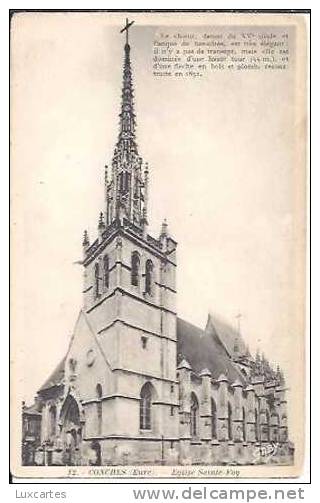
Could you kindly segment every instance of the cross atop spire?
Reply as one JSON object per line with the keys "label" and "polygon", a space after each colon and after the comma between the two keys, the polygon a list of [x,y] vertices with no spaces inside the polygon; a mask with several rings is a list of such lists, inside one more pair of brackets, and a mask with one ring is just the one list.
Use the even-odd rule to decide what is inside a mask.
{"label": "cross atop spire", "polygon": [[126,45],[129,45],[128,37],[129,33],[129,29],[132,25],[134,22],[135,21],[131,21],[130,24],[127,17],[126,22],[126,24],[122,30],[120,30],[120,33],[126,32]]}

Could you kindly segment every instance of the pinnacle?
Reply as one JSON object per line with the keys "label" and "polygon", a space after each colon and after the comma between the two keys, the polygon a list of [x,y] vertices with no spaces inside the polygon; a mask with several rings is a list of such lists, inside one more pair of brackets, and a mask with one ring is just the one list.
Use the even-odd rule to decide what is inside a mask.
{"label": "pinnacle", "polygon": [[83,243],[82,241],[83,246],[89,246],[90,242],[89,244],[89,239],[87,230],[84,231],[83,239]]}
{"label": "pinnacle", "polygon": [[100,229],[105,227],[104,220],[103,212],[100,212],[99,219],[98,228]]}

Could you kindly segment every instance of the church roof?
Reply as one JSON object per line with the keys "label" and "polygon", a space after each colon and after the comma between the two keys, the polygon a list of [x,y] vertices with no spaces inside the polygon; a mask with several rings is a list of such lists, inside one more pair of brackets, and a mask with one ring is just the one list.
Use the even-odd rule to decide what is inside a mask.
{"label": "church roof", "polygon": [[211,331],[216,333],[228,352],[232,356],[236,356],[235,349],[236,344],[238,348],[238,354],[245,354],[247,349],[244,341],[241,335],[238,331],[229,324],[216,315],[209,314],[206,329],[206,331]]}
{"label": "church roof", "polygon": [[54,386],[58,386],[58,385],[62,384],[63,379],[64,377],[64,373],[65,361],[66,357],[64,357],[49,377],[41,387],[39,390],[40,392],[48,389]]}
{"label": "church roof", "polygon": [[213,379],[218,379],[221,374],[225,375],[231,383],[235,381],[246,382],[244,376],[229,356],[224,344],[220,339],[220,333],[216,331],[203,330],[196,326],[178,317],[177,322],[177,343],[178,365],[183,358],[187,360],[195,373],[200,374],[205,367],[210,370]]}
{"label": "church roof", "polygon": [[23,409],[23,413],[24,415],[37,416],[41,416],[41,412],[38,411],[36,407],[36,404],[34,404],[30,406],[24,406]]}

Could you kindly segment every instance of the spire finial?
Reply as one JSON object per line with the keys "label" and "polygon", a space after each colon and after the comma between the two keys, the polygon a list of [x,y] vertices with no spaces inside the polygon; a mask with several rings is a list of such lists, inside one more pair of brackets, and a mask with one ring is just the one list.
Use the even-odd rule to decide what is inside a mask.
{"label": "spire finial", "polygon": [[280,369],[280,365],[278,363],[276,370],[276,378],[280,384],[283,384],[285,380],[284,378],[284,374],[281,368]]}
{"label": "spire finial", "polygon": [[168,227],[167,220],[168,219],[164,218],[161,228],[161,236],[166,236],[168,233]]}
{"label": "spire finial", "polygon": [[120,30],[120,33],[126,32],[126,47],[129,47],[129,38],[128,33],[129,35],[129,29],[132,25],[134,22],[135,21],[131,21],[130,24],[127,17],[126,22],[126,24],[122,30]]}
{"label": "spire finial", "polygon": [[99,219],[98,227],[99,229],[103,229],[105,226],[104,221],[104,217],[103,212],[100,212]]}
{"label": "spire finial", "polygon": [[83,247],[88,247],[90,243],[89,240],[89,238],[87,230],[85,230],[84,232],[83,239],[83,243],[82,241]]}

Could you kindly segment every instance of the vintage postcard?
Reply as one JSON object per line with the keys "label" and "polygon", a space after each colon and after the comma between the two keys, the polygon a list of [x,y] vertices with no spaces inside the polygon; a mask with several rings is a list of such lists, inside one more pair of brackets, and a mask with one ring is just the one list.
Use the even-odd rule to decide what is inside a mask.
{"label": "vintage postcard", "polygon": [[308,15],[303,13],[115,12],[95,11],[48,11],[13,12],[11,18],[11,225],[12,247],[11,296],[11,470],[14,477],[37,478],[81,477],[86,478],[291,478],[302,474],[308,441],[305,430],[306,402],[306,239]]}

